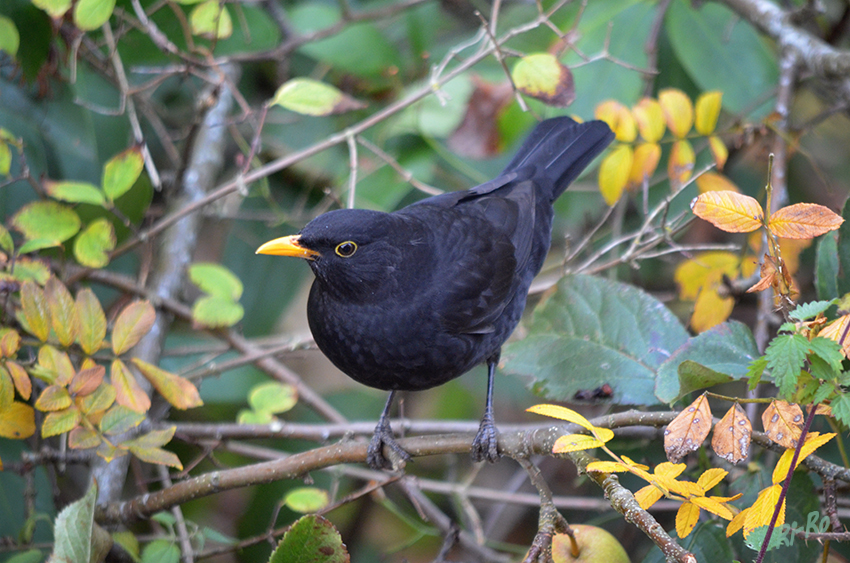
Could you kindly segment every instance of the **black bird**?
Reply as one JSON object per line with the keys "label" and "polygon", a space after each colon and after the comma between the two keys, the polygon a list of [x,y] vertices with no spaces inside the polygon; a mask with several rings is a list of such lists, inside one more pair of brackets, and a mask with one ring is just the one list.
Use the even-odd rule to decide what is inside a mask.
{"label": "black bird", "polygon": [[565,116],[540,122],[499,177],[466,191],[433,196],[391,213],[353,209],[334,210],[315,218],[299,234],[268,241],[256,253],[299,257],[308,260],[316,278],[310,291],[307,308],[309,326],[319,348],[338,368],[359,383],[391,392],[368,449],[368,464],[374,468],[389,467],[382,448],[387,445],[406,461],[410,456],[394,441],[388,417],[396,391],[423,390],[445,383],[485,361],[489,370],[485,412],[472,446],[473,459],[494,462],[499,458],[492,406],[494,372],[502,345],[520,321],[531,281],[540,270],[550,246],[554,202],[591,161],[608,146],[614,136],[605,122],[593,121],[580,124]]}

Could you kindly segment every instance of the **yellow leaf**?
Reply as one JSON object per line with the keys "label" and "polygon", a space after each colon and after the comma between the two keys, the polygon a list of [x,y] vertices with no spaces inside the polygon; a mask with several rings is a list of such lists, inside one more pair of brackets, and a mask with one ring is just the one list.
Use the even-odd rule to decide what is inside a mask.
{"label": "yellow leaf", "polygon": [[723,503],[718,501],[713,497],[694,497],[690,501],[697,506],[709,512],[727,520],[731,520],[734,515],[731,509]]}
{"label": "yellow leaf", "polygon": [[628,466],[636,470],[642,470],[644,471],[649,469],[648,465],[641,464],[634,461],[627,456],[623,455],[621,458]]}
{"label": "yellow leaf", "polygon": [[63,410],[50,412],[46,415],[42,423],[41,430],[41,434],[43,438],[58,435],[70,431],[80,423],[81,417],[80,411],[76,407],[72,406]]}
{"label": "yellow leaf", "polygon": [[695,120],[695,129],[702,135],[710,135],[715,130],[722,105],[722,92],[718,91],[703,92],[696,101]]}
{"label": "yellow leaf", "polygon": [[721,468],[712,468],[705,471],[698,479],[697,483],[706,493],[719,483],[728,473],[728,472]]}
{"label": "yellow leaf", "polygon": [[661,156],[661,147],[656,143],[643,143],[636,146],[634,150],[633,161],[627,185],[636,187],[641,186],[650,179],[655,172]]}
{"label": "yellow leaf", "polygon": [[634,156],[633,149],[627,145],[618,145],[604,157],[600,165],[599,174],[599,183],[600,191],[606,203],[610,206],[614,205],[619,199],[628,182],[631,172]]}
{"label": "yellow leaf", "polygon": [[[755,529],[764,526],[769,525],[778,502],[782,489],[781,485],[776,484],[761,491],[757,499],[747,512],[744,525],[744,532],[745,536]],[[778,527],[785,523],[785,501],[783,500],[782,506],[775,524]]]}
{"label": "yellow leaf", "polygon": [[160,394],[174,407],[183,410],[204,405],[197,389],[189,380],[161,369],[137,358],[132,358],[132,362]]}
{"label": "yellow leaf", "polygon": [[725,176],[716,172],[706,171],[695,179],[699,192],[703,193],[711,191],[730,191],[740,193],[738,187]]}
{"label": "yellow leaf", "polygon": [[663,462],[657,465],[654,471],[655,474],[671,478],[677,477],[686,469],[687,465],[683,463],[674,463],[667,461],[669,462]]}
{"label": "yellow leaf", "polygon": [[586,468],[588,472],[613,473],[629,472],[629,467],[623,463],[612,461],[596,461],[588,464]]}
{"label": "yellow leaf", "polygon": [[525,411],[571,422],[589,430],[594,426],[584,417],[575,411],[562,406],[547,404],[541,404],[530,407]]}
{"label": "yellow leaf", "polygon": [[78,338],[78,342],[85,353],[91,355],[100,349],[106,333],[106,319],[102,308],[97,298],[89,288],[84,288],[77,293],[76,306],[80,327]]}
{"label": "yellow leaf", "polygon": [[34,410],[30,405],[16,401],[10,405],[0,409],[0,437],[12,439],[25,439],[31,437],[35,432]]}
{"label": "yellow leaf", "polygon": [[23,319],[27,330],[42,342],[46,342],[50,331],[49,310],[46,298],[42,289],[31,280],[26,280],[21,287],[21,303]]}
{"label": "yellow leaf", "polygon": [[64,347],[70,346],[76,339],[79,324],[74,300],[64,284],[55,277],[50,277],[45,286],[45,296],[51,315],[51,325],[60,344]]}
{"label": "yellow leaf", "polygon": [[695,198],[691,204],[692,211],[699,217],[710,222],[720,229],[729,232],[751,232],[761,227],[764,219],[763,209],[756,199],[748,196],[729,191],[703,193]]}
{"label": "yellow leaf", "polygon": [[624,105],[617,101],[613,100],[608,100],[596,106],[595,113],[595,118],[606,122],[614,133],[617,140],[624,143],[631,143],[637,138],[637,125],[631,112]]}
{"label": "yellow leaf", "polygon": [[810,239],[839,228],[845,220],[827,207],[815,204],[797,203],[780,209],[773,213],[769,220],[769,227],[774,235],[781,238],[800,239]]}
{"label": "yellow leaf", "polygon": [[553,446],[552,453],[566,453],[596,448],[601,446],[605,443],[591,436],[576,434],[570,434],[558,438]]}
{"label": "yellow leaf", "polygon": [[557,107],[567,107],[575,100],[575,89],[573,75],[569,68],[560,62],[557,57],[549,53],[535,53],[521,58],[514,67],[511,73],[511,77],[516,87],[523,93],[538,99],[549,105]]}
{"label": "yellow leaf", "polygon": [[645,510],[649,508],[663,497],[663,493],[654,485],[650,484],[640,489],[634,494],[635,498],[641,507]]}
{"label": "yellow leaf", "polygon": [[112,334],[112,344],[113,352],[117,355],[122,354],[137,344],[142,337],[149,332],[155,321],[156,315],[153,307],[147,300],[132,302],[122,310],[115,322]]}
{"label": "yellow leaf", "polygon": [[637,123],[641,136],[647,143],[656,144],[663,136],[666,129],[666,123],[664,113],[660,104],[657,100],[650,98],[642,98],[632,110],[632,112]]}
{"label": "yellow leaf", "polygon": [[700,508],[697,506],[689,502],[684,502],[677,512],[676,519],[676,531],[680,538],[685,538],[692,531],[699,519]]}
{"label": "yellow leaf", "polygon": [[726,531],[726,536],[730,537],[738,531],[742,529],[744,525],[748,513],[750,509],[746,508],[741,511],[736,515],[733,518],[727,526]]}
{"label": "yellow leaf", "polygon": [[110,374],[112,385],[115,389],[116,395],[115,400],[120,404],[136,412],[142,413],[147,412],[151,405],[150,400],[147,394],[140,386],[134,375],[121,360],[117,359],[112,362]]}
{"label": "yellow leaf", "polygon": [[738,277],[739,259],[738,255],[728,251],[711,251],[699,254],[693,258],[684,262],[677,267],[674,274],[674,279],[680,289],[679,296],[681,300],[695,300],[703,287],[710,286],[721,282],[724,276],[734,279]]}
{"label": "yellow leaf", "polygon": [[682,139],[674,142],[671,149],[668,162],[668,175],[673,186],[681,186],[689,180],[692,174],[695,160],[695,155],[692,146],[688,140]]}
{"label": "yellow leaf", "polygon": [[[834,433],[827,433],[822,435],[818,432],[811,432],[807,437],[805,443],[800,449],[800,453],[794,468],[798,467],[800,463],[820,447],[830,441],[836,434]],[[792,458],[795,450],[791,449],[786,449],[775,467],[772,478],[774,484],[783,483],[789,471]]]}
{"label": "yellow leaf", "polygon": [[701,333],[713,327],[726,321],[730,316],[735,304],[734,299],[728,296],[720,296],[716,290],[709,287],[705,287],[700,292],[695,300],[694,309],[690,322],[691,328],[697,333]]}
{"label": "yellow leaf", "polygon": [[43,390],[36,401],[35,408],[41,411],[56,411],[64,409],[70,406],[72,402],[71,396],[65,387],[57,385],[50,385]]}
{"label": "yellow leaf", "polygon": [[29,375],[22,366],[15,362],[8,359],[5,364],[14,383],[14,385],[19,395],[25,400],[29,400],[32,389],[32,382]]}
{"label": "yellow leaf", "polygon": [[[847,329],[847,325],[850,324],[850,314],[837,318],[819,332],[818,335],[832,340],[838,343],[842,342],[842,337]],[[844,338],[842,346],[842,351],[845,357],[850,356],[850,338]]]}
{"label": "yellow leaf", "polygon": [[718,169],[722,171],[728,158],[728,148],[723,140],[716,136],[711,136],[708,138],[709,146]]}
{"label": "yellow leaf", "polygon": [[680,90],[671,88],[660,91],[658,98],[666,119],[668,127],[675,137],[682,139],[690,132],[693,123],[693,106],[689,97]]}

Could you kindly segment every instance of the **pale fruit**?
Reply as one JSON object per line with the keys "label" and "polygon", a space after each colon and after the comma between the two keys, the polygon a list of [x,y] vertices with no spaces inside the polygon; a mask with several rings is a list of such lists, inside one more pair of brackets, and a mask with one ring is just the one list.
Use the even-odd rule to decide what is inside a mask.
{"label": "pale fruit", "polygon": [[579,551],[578,557],[573,557],[571,552],[572,544],[569,536],[565,534],[557,534],[552,537],[552,558],[554,563],[631,563],[625,550],[615,537],[605,530],[594,526],[584,525],[571,525]]}

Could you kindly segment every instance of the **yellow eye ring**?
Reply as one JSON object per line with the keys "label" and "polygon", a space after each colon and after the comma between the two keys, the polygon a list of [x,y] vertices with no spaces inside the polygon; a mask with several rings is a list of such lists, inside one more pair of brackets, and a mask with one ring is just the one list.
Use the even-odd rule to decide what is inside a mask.
{"label": "yellow eye ring", "polygon": [[352,256],[356,251],[358,247],[356,243],[352,241],[346,241],[337,245],[335,249],[335,253],[341,257],[346,258]]}

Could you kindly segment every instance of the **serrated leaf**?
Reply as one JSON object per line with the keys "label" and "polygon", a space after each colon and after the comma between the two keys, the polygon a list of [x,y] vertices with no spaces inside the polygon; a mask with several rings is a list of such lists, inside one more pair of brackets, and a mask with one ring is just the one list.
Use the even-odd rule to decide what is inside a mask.
{"label": "serrated leaf", "polygon": [[90,289],[84,288],[77,293],[76,306],[80,327],[78,338],[78,342],[85,353],[91,355],[98,351],[101,347],[106,334],[107,325],[105,315],[98,299]]}
{"label": "serrated leaf", "polygon": [[664,446],[667,457],[672,463],[678,463],[685,455],[699,448],[707,437],[711,429],[712,421],[711,412],[706,395],[702,394],[690,405],[680,412],[664,431]]}
{"label": "serrated leaf", "polygon": [[170,441],[176,428],[172,427],[164,430],[154,430],[138,438],[124,442],[123,445],[127,447],[132,454],[141,460],[150,463],[170,466],[182,470],[183,466],[179,459],[174,453],[164,450],[160,446],[164,445]]}
{"label": "serrated leaf", "polygon": [[594,437],[581,434],[571,434],[558,437],[553,446],[552,452],[556,454],[563,453],[567,453],[586,450],[601,447],[605,443]]}
{"label": "serrated leaf", "polygon": [[789,313],[789,317],[796,320],[803,321],[811,319],[824,312],[836,302],[832,300],[830,301],[817,301],[799,304],[796,308]]}
{"label": "serrated leaf", "polygon": [[41,430],[42,439],[68,432],[78,425],[81,420],[81,413],[76,407],[72,406],[64,410],[49,412],[45,417],[42,423]]}
{"label": "serrated leaf", "polygon": [[0,328],[0,357],[7,358],[14,358],[19,350],[21,341],[20,335],[16,330],[8,328]]}
{"label": "serrated leaf", "polygon": [[144,161],[140,147],[131,147],[110,159],[104,166],[102,178],[102,187],[110,203],[123,195],[131,189],[141,174],[144,167]]}
{"label": "serrated leaf", "polygon": [[833,401],[831,405],[833,416],[839,421],[846,426],[850,426],[850,395],[842,392]]}
{"label": "serrated leaf", "polygon": [[46,181],[44,184],[46,192],[53,198],[59,200],[71,203],[86,203],[94,205],[103,206],[106,201],[104,194],[95,186],[86,182],[62,181]]}
{"label": "serrated leaf", "polygon": [[601,193],[607,205],[612,206],[619,200],[629,180],[634,160],[634,151],[629,145],[617,145],[602,160],[599,171],[598,182]]}
{"label": "serrated leaf", "polygon": [[511,73],[512,81],[518,90],[551,106],[558,107],[567,107],[575,100],[575,89],[573,75],[569,68],[560,62],[557,57],[549,53],[536,53],[522,57],[515,65]]}
{"label": "serrated leaf", "polygon": [[115,7],[115,0],[78,0],[74,8],[73,15],[74,22],[77,27],[84,31],[91,31],[97,29],[107,22],[111,16]]}
{"label": "serrated leaf", "polygon": [[809,341],[809,352],[826,362],[833,371],[835,376],[842,372],[843,355],[838,343],[830,339],[819,336]]}
{"label": "serrated leaf", "polygon": [[122,434],[137,426],[145,419],[145,415],[130,409],[120,404],[115,404],[104,415],[99,424],[100,429],[104,434],[111,435],[117,435]]}
{"label": "serrated leaf", "polygon": [[785,448],[796,448],[802,430],[804,415],[799,405],[773,400],[762,415],[762,422],[765,433],[769,439]]}
{"label": "serrated leaf", "polygon": [[109,383],[104,383],[99,386],[90,394],[85,396],[80,403],[80,407],[86,415],[104,411],[110,407],[115,401],[117,394],[115,387]]}
{"label": "serrated leaf", "polygon": [[592,424],[582,415],[571,409],[558,405],[540,404],[527,408],[525,411],[566,421],[581,426],[589,431],[593,428]]}
{"label": "serrated leaf", "polygon": [[49,345],[44,345],[39,348],[38,357],[38,365],[44,373],[50,374],[50,383],[54,383],[61,386],[66,386],[72,379],[76,371],[67,353],[59,351]]}
{"label": "serrated leaf", "polygon": [[134,411],[141,413],[147,412],[151,405],[149,397],[140,386],[134,375],[120,359],[117,359],[112,362],[111,369],[111,380],[116,392],[116,401],[120,404]]}
{"label": "serrated leaf", "polygon": [[331,563],[349,563],[349,555],[339,533],[329,521],[319,515],[308,515],[297,520],[284,535],[269,559],[269,563],[291,563],[295,561]]}
{"label": "serrated leaf", "polygon": [[21,208],[12,218],[12,226],[19,231],[29,240],[41,239],[62,242],[66,241],[78,232],[81,224],[78,215],[71,209],[57,202],[51,201],[36,201]]}
{"label": "serrated leaf", "polygon": [[[781,491],[781,485],[774,485],[761,491],[757,499],[748,512],[744,525],[745,535],[759,527],[769,525],[776,506],[777,506]],[[785,498],[783,501],[775,526],[781,526],[785,521]]]}
{"label": "serrated leaf", "polygon": [[231,327],[241,320],[244,315],[244,308],[239,304],[229,299],[220,297],[208,295],[198,298],[195,302],[192,308],[192,317],[194,322],[201,327],[215,328]]}
{"label": "serrated leaf", "polygon": [[89,428],[80,426],[71,430],[68,436],[68,447],[72,449],[87,449],[99,446],[102,442],[101,436],[95,431]]}
{"label": "serrated leaf", "polygon": [[31,280],[42,286],[45,284],[51,275],[49,267],[43,262],[39,260],[34,260],[27,257],[19,257],[15,265],[14,272],[14,277],[22,282],[27,280]]}
{"label": "serrated leaf", "polygon": [[11,376],[6,368],[0,365],[0,410],[12,404],[14,400],[15,390],[15,386]]}
{"label": "serrated leaf", "polygon": [[715,426],[711,445],[714,452],[720,457],[733,464],[740,463],[748,458],[751,444],[752,426],[743,408],[736,402]]}
{"label": "serrated leaf", "polygon": [[180,548],[172,541],[159,539],[148,543],[142,551],[141,558],[141,563],[179,563],[181,556]]}
{"label": "serrated leaf", "polygon": [[92,543],[94,523],[94,512],[98,489],[97,482],[93,481],[83,497],[65,507],[57,516],[54,526],[55,547],[49,561],[65,561],[79,563],[89,563],[92,552]]}
{"label": "serrated leaf", "polygon": [[764,218],[762,207],[754,198],[733,192],[722,191],[720,192],[709,192],[699,195],[691,204],[692,210],[697,216],[710,222],[719,228],[728,232],[751,232],[761,227]]}
{"label": "serrated leaf", "polygon": [[29,375],[22,366],[15,362],[11,361],[6,361],[5,366],[11,376],[15,387],[19,395],[25,400],[29,400],[32,389],[32,383]]}
{"label": "serrated leaf", "polygon": [[98,365],[93,367],[80,370],[73,378],[70,383],[68,388],[69,392],[78,397],[84,397],[94,392],[102,383],[105,376],[105,367]]}
{"label": "serrated leaf", "polygon": [[110,221],[104,218],[98,218],[91,222],[80,234],[76,239],[74,245],[74,256],[81,265],[92,268],[104,268],[109,262],[109,252],[115,248],[116,242],[116,237],[113,225]]}
{"label": "serrated leaf", "polygon": [[173,374],[137,358],[132,358],[132,362],[142,374],[153,386],[172,406],[183,410],[203,405],[197,389],[191,382],[184,378]]}
{"label": "serrated leaf", "polygon": [[798,203],[781,208],[772,214],[768,221],[771,232],[777,237],[795,239],[811,239],[830,231],[837,230],[845,220],[825,206],[807,203]]}
{"label": "serrated leaf", "polygon": [[290,385],[281,383],[274,381],[258,384],[250,390],[248,397],[248,402],[254,411],[275,414],[283,413],[294,407],[298,400],[298,394],[296,389]]}
{"label": "serrated leaf", "polygon": [[46,298],[43,290],[32,281],[26,280],[21,287],[21,309],[26,329],[42,342],[46,342],[50,331],[50,313]]}
{"label": "serrated leaf", "polygon": [[[804,443],[800,450],[794,469],[798,467],[800,463],[822,446],[831,440],[837,434],[833,433],[820,434],[819,432],[812,432],[808,434]],[[776,484],[784,482],[789,471],[794,471],[791,468],[791,463],[795,450],[793,449],[787,449],[780,458],[775,467],[772,476],[772,482]]]}
{"label": "serrated leaf", "polygon": [[64,284],[55,277],[51,277],[47,282],[44,289],[45,298],[50,312],[51,326],[60,344],[64,347],[69,347],[76,339],[79,324],[74,299]]}
{"label": "serrated leaf", "polygon": [[345,94],[331,85],[307,78],[295,78],[288,81],[278,88],[269,105],[278,105],[291,111],[305,115],[316,116],[328,116],[366,107],[363,103]]}
{"label": "serrated leaf", "polygon": [[41,411],[57,411],[65,409],[71,405],[72,401],[71,397],[68,391],[65,387],[57,385],[50,385],[43,390],[36,401],[35,408]]}
{"label": "serrated leaf", "polygon": [[231,272],[230,270],[219,264],[213,263],[195,263],[190,265],[188,270],[191,281],[196,285],[204,292],[210,295],[230,300],[236,301],[241,297],[243,290],[243,285],[240,279]]}
{"label": "serrated leaf", "polygon": [[314,487],[299,487],[288,492],[284,498],[284,504],[292,510],[304,514],[317,512],[329,504],[329,495],[325,490]]}
{"label": "serrated leaf", "polygon": [[695,526],[699,519],[700,508],[697,506],[689,502],[684,502],[677,511],[675,522],[676,531],[680,538],[684,538],[688,536]]}
{"label": "serrated leaf", "polygon": [[223,6],[219,5],[218,0],[208,0],[199,4],[193,8],[190,14],[190,24],[193,35],[197,35],[221,39],[227,38],[231,36],[233,31],[232,21],[228,10]]}
{"label": "serrated leaf", "polygon": [[783,396],[788,397],[793,393],[801,370],[804,364],[809,348],[809,341],[803,336],[799,334],[782,334],[775,337],[770,343],[764,353],[774,382]]}
{"label": "serrated leaf", "polygon": [[695,129],[702,135],[708,136],[713,133],[716,127],[722,105],[722,92],[718,91],[709,91],[701,94],[698,98],[695,105]]}
{"label": "serrated leaf", "polygon": [[140,339],[150,331],[156,319],[156,312],[148,300],[132,302],[122,310],[115,322],[112,333],[112,347],[115,354],[120,355],[126,352],[138,343]]}

